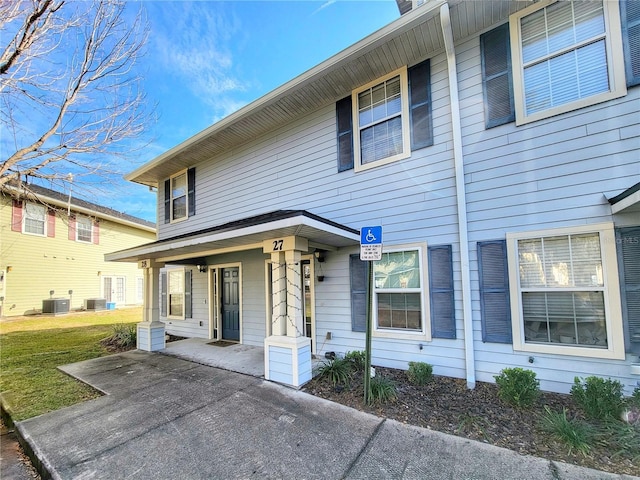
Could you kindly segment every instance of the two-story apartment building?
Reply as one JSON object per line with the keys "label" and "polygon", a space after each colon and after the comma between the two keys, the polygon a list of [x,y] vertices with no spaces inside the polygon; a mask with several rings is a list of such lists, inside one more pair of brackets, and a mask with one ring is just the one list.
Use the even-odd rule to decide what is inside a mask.
{"label": "two-story apartment building", "polygon": [[[158,241],[106,256],[113,261],[138,261],[150,281],[145,296],[145,317],[139,328],[140,349],[163,349],[164,332],[265,346],[265,377],[298,386],[311,378],[310,355],[364,349],[367,287],[371,290],[373,364],[406,369],[409,361],[429,362],[437,374],[465,378],[471,389],[477,380],[490,382],[507,365],[534,369],[544,390],[568,392],[575,376],[596,375],[620,380],[630,393],[640,375],[640,2],[591,1],[400,1],[400,18],[130,173],[129,180],[158,188]],[[383,226],[383,259],[370,264],[359,259],[360,228]],[[373,268],[373,281],[367,286],[368,267]]]}
{"label": "two-story apartment building", "polygon": [[15,316],[42,313],[58,313],[84,309],[103,309],[109,304],[116,306],[141,305],[143,298],[143,275],[134,264],[119,264],[105,261],[104,254],[119,249],[128,248],[156,240],[155,225],[147,221],[37,185],[15,187],[8,185],[2,188],[0,200],[0,304],[2,316]]}

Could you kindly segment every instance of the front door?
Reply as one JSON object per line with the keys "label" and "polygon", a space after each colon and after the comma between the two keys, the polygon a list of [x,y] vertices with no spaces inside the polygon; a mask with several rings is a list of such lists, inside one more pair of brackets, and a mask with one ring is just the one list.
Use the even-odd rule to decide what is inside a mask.
{"label": "front door", "polygon": [[227,340],[234,340],[239,341],[240,337],[240,325],[239,284],[239,267],[222,268],[221,316],[222,320],[222,339]]}

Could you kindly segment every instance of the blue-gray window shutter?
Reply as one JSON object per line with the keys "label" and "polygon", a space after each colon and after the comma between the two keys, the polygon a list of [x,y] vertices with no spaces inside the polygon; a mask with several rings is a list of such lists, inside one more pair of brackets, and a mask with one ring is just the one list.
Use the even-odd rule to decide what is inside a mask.
{"label": "blue-gray window shutter", "polygon": [[627,85],[631,86],[640,84],[640,1],[636,0],[622,0],[620,3],[625,63],[627,81]]}
{"label": "blue-gray window shutter", "polygon": [[168,178],[164,183],[164,223],[170,223],[171,219],[171,182]]}
{"label": "blue-gray window shutter", "polygon": [[428,247],[429,290],[430,298],[431,328],[433,338],[439,338],[456,339],[456,334],[454,296],[453,273],[452,250],[450,245]]}
{"label": "blue-gray window shutter", "polygon": [[167,274],[168,273],[164,272],[160,274],[160,317],[167,317]]}
{"label": "blue-gray window shutter", "polygon": [[628,227],[616,229],[617,250],[620,275],[622,310],[625,334],[625,345],[627,352],[640,354],[640,227]]}
{"label": "blue-gray window shutter", "polygon": [[188,169],[187,174],[187,180],[188,202],[188,216],[194,216],[196,211],[195,209],[196,205],[195,200],[196,202],[195,187],[195,167]]}
{"label": "blue-gray window shutter", "polygon": [[341,100],[336,103],[337,138],[338,152],[338,172],[349,170],[354,168],[353,138],[352,115],[352,102],[351,95]]}
{"label": "blue-gray window shutter", "polygon": [[509,29],[509,24],[504,24],[480,36],[481,59],[485,118],[486,128],[490,128],[515,121],[515,114],[510,50]]}
{"label": "blue-gray window shutter", "polygon": [[430,61],[426,60],[408,69],[410,123],[411,135],[411,150],[413,151],[433,145],[433,136],[431,102],[430,75]]}
{"label": "blue-gray window shutter", "polygon": [[358,254],[350,255],[350,281],[351,303],[352,331],[362,332],[366,332],[366,306],[367,296],[368,266],[369,262],[361,261]]}
{"label": "blue-gray window shutter", "polygon": [[185,273],[185,307],[184,305],[185,311],[185,318],[192,318],[192,270],[186,270]]}
{"label": "blue-gray window shutter", "polygon": [[507,343],[512,343],[512,332],[509,293],[506,240],[502,240],[477,242],[478,256],[479,280],[481,315],[482,342]]}

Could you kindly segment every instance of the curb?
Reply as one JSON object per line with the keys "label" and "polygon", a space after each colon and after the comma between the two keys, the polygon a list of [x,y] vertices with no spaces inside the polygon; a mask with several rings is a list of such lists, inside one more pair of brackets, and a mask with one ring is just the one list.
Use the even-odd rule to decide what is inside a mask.
{"label": "curb", "polygon": [[13,421],[11,409],[9,408],[8,403],[5,399],[4,395],[0,392],[0,414],[4,423],[9,428],[13,429],[19,443],[25,454],[30,460],[33,466],[40,476],[42,480],[49,480],[53,478],[52,474],[47,467],[36,454],[32,446],[24,435],[21,426]]}

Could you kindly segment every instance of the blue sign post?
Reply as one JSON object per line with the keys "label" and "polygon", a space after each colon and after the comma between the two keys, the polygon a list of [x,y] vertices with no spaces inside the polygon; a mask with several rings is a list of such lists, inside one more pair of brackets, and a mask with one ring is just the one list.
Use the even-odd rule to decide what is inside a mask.
{"label": "blue sign post", "polygon": [[[364,400],[365,404],[371,404],[371,391],[370,380],[372,376],[371,360],[372,338],[372,310],[371,312],[372,301],[373,267],[371,263],[368,266],[366,321],[365,369],[364,376]],[[382,259],[382,226],[370,226],[361,228],[360,232],[361,236],[360,247],[360,259],[363,261],[378,261]]]}

